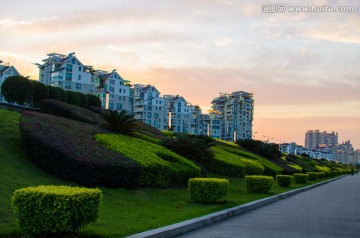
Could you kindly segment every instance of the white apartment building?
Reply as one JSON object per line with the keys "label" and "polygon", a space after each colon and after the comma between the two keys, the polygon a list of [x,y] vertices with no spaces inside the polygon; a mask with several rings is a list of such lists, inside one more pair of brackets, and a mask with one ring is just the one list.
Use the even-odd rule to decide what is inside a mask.
{"label": "white apartment building", "polygon": [[150,85],[135,84],[131,91],[131,95],[133,103],[133,109],[130,111],[133,111],[135,115],[135,118],[141,120],[146,123],[160,130],[168,130],[168,121],[166,105],[164,97],[160,97],[160,93],[154,86]]}
{"label": "white apartment building", "polygon": [[309,158],[318,159],[325,159],[329,161],[333,161],[334,160],[333,155],[331,152],[327,152],[319,150],[317,150],[305,149],[301,152],[307,154],[311,157]]}
{"label": "white apartment building", "polygon": [[329,133],[325,131],[321,132],[320,130],[308,130],[305,135],[305,148],[308,149],[314,149],[320,145],[333,146],[335,146],[337,143],[338,145],[338,133],[333,131],[330,133]]}
{"label": "white apartment building", "polygon": [[203,116],[201,108],[198,106],[193,106],[192,109],[191,127],[190,132],[191,134],[202,135],[206,135],[206,130],[204,133],[203,124],[204,124],[203,122],[204,116]]}
{"label": "white apartment building", "polygon": [[178,133],[181,132],[187,133],[191,133],[191,126],[193,115],[193,106],[186,101],[182,96],[176,95],[177,96],[171,95],[164,95],[165,102],[168,113],[167,115],[166,113],[166,118],[171,126],[169,129],[173,131]]}
{"label": "white apartment building", "polygon": [[352,164],[356,163],[355,158],[355,152],[350,141],[351,140],[349,140],[344,142],[341,144],[336,145],[338,146],[333,147],[332,152],[333,156],[335,161],[345,164]]}
{"label": "white apartment building", "polygon": [[[124,80],[118,73],[115,69],[111,71],[113,72],[109,72],[101,70],[96,70],[94,74],[94,82],[93,80],[94,88],[94,94],[98,95],[102,103],[102,108],[107,108],[111,110],[117,110],[122,111],[120,110],[132,111],[132,106],[133,104],[131,94],[130,81]],[[107,97],[107,93],[108,95],[108,100]]]}
{"label": "white apartment building", "polygon": [[212,103],[212,107],[214,111],[220,113],[222,119],[219,126],[219,135],[221,139],[226,140],[232,141],[240,139],[252,139],[252,125],[254,109],[254,104],[253,95],[254,94],[242,91],[237,91],[230,94],[224,93],[220,93],[220,96],[213,99]]}
{"label": "white apartment building", "polygon": [[293,155],[301,155],[301,154],[304,149],[303,147],[298,145],[294,142],[290,142],[292,143],[284,143],[279,145],[279,148],[282,153],[292,154]]}
{"label": "white apartment building", "polygon": [[0,60],[0,102],[3,101],[5,102],[5,100],[2,95],[1,92],[1,87],[3,83],[8,77],[13,76],[20,76],[20,74],[16,69],[14,66],[10,66],[8,63],[4,64],[3,64],[4,62]]}
{"label": "white apartment building", "polygon": [[71,53],[67,55],[65,55],[54,53],[50,53],[52,54],[47,54],[48,58],[44,59],[42,64],[36,64],[39,69],[39,81],[47,85],[58,87],[68,90],[80,92],[87,94],[88,93],[94,93],[94,79],[93,70],[91,66],[87,66],[80,62],[75,55],[75,53]]}

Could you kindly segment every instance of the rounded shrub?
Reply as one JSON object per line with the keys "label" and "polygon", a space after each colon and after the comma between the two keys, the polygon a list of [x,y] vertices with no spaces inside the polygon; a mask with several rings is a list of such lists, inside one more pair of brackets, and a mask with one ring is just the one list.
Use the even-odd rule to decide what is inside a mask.
{"label": "rounded shrub", "polygon": [[188,191],[190,196],[190,200],[193,202],[208,203],[214,202],[226,196],[228,190],[229,182],[227,179],[209,178],[193,178],[188,180]]}
{"label": "rounded shrub", "polygon": [[30,80],[24,77],[20,76],[10,76],[5,80],[1,86],[1,91],[6,101],[11,102],[17,103],[18,104],[23,105],[26,103],[30,103],[32,102],[33,92],[33,88],[32,84]]}
{"label": "rounded shrub", "polygon": [[102,198],[102,192],[98,189],[91,189],[63,186],[39,186],[37,187],[31,187],[20,189],[15,191],[12,197],[12,201],[15,214],[19,222],[20,230],[24,235],[32,237],[47,237],[60,236],[75,233],[81,228],[83,228],[90,222],[96,221],[99,215],[99,208]]}
{"label": "rounded shrub", "polygon": [[62,97],[61,96],[61,92],[59,88],[58,87],[48,86],[47,87],[49,91],[49,97],[47,98],[56,100],[61,101]]}
{"label": "rounded shrub", "polygon": [[33,87],[33,93],[32,104],[35,106],[37,106],[38,102],[49,97],[49,90],[47,86],[40,82],[36,80],[30,80],[31,83]]}
{"label": "rounded shrub", "polygon": [[101,108],[102,104],[100,98],[98,96],[91,94],[86,94],[88,102],[88,106],[90,107],[94,107]]}
{"label": "rounded shrub", "polygon": [[307,172],[307,173],[309,176],[309,181],[317,181],[315,180],[319,179],[319,175],[318,172]]}
{"label": "rounded shrub", "polygon": [[87,108],[89,104],[88,103],[88,97],[84,94],[80,92],[76,92],[80,100],[80,106],[86,108]]}
{"label": "rounded shrub", "polygon": [[274,178],[270,176],[261,176],[254,175],[250,176],[245,176],[245,178],[247,189],[248,192],[261,193],[266,193],[270,191],[274,182]]}
{"label": "rounded shrub", "polygon": [[67,94],[65,90],[61,88],[58,88],[58,89],[60,96],[60,101],[67,103],[68,99]]}
{"label": "rounded shrub", "polygon": [[242,161],[246,166],[246,174],[251,175],[260,175],[264,173],[265,168],[259,163],[253,160],[247,159],[241,159],[241,163]]}
{"label": "rounded shrub", "polygon": [[276,176],[277,184],[278,182],[279,186],[284,187],[289,187],[293,181],[294,180],[294,176],[288,175],[278,175]]}
{"label": "rounded shrub", "polygon": [[294,179],[294,181],[299,184],[306,183],[309,179],[309,174],[295,173],[294,175],[293,173]]}
{"label": "rounded shrub", "polygon": [[76,92],[70,91],[68,90],[67,92],[66,90],[68,103],[76,106],[80,106],[81,102],[79,96]]}
{"label": "rounded shrub", "polygon": [[319,180],[320,179],[322,179],[326,177],[326,176],[325,172],[317,172]]}

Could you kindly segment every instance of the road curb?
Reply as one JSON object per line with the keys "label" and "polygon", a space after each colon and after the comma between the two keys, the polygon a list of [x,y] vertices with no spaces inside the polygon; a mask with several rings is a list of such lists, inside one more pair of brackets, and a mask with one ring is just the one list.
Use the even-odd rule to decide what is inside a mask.
{"label": "road curb", "polygon": [[347,175],[344,175],[339,177],[327,180],[322,182],[286,192],[269,197],[258,200],[238,206],[213,213],[200,217],[188,220],[156,229],[143,232],[132,235],[126,238],[169,238],[184,234],[227,219],[253,210],[297,194],[326,184],[339,179]]}

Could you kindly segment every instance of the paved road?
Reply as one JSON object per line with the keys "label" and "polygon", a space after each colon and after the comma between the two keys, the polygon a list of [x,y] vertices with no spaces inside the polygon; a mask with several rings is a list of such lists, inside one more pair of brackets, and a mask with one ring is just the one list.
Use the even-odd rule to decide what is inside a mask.
{"label": "paved road", "polygon": [[220,238],[232,238],[236,237],[243,238],[296,238],[300,237],[313,238],[335,238],[342,237],[351,238],[360,237],[360,173],[359,175],[347,176],[335,181],[288,198],[239,216],[227,220],[223,222],[188,233],[179,237],[188,238],[209,238],[213,237]]}

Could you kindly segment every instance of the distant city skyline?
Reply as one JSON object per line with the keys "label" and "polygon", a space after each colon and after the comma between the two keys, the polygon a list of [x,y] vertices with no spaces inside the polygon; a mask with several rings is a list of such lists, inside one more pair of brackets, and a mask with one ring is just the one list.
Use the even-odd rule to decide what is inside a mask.
{"label": "distant city skyline", "polygon": [[[52,2],[42,0],[26,1],[15,0],[2,5],[0,9],[0,59],[14,66],[24,75],[38,80],[38,68],[31,63],[40,63],[44,55],[54,52],[66,54],[73,51],[87,64],[109,71],[116,68],[120,75],[133,83],[152,84],[163,94],[179,94],[194,105],[198,104],[205,111],[210,108],[212,99],[220,94],[241,90],[254,93],[255,110],[253,131],[256,139],[264,140],[270,138],[274,142],[295,142],[303,146],[306,130],[335,131],[339,132],[339,143],[349,140],[357,150],[360,146],[360,68],[360,3],[354,0],[346,1],[291,1],[292,5],[305,5],[354,6],[354,12],[339,13],[331,12],[298,12],[268,13],[262,12],[264,1],[201,0],[197,1],[116,1],[112,0],[83,2],[79,0]],[[288,1],[280,0],[276,4],[290,4]]]}

